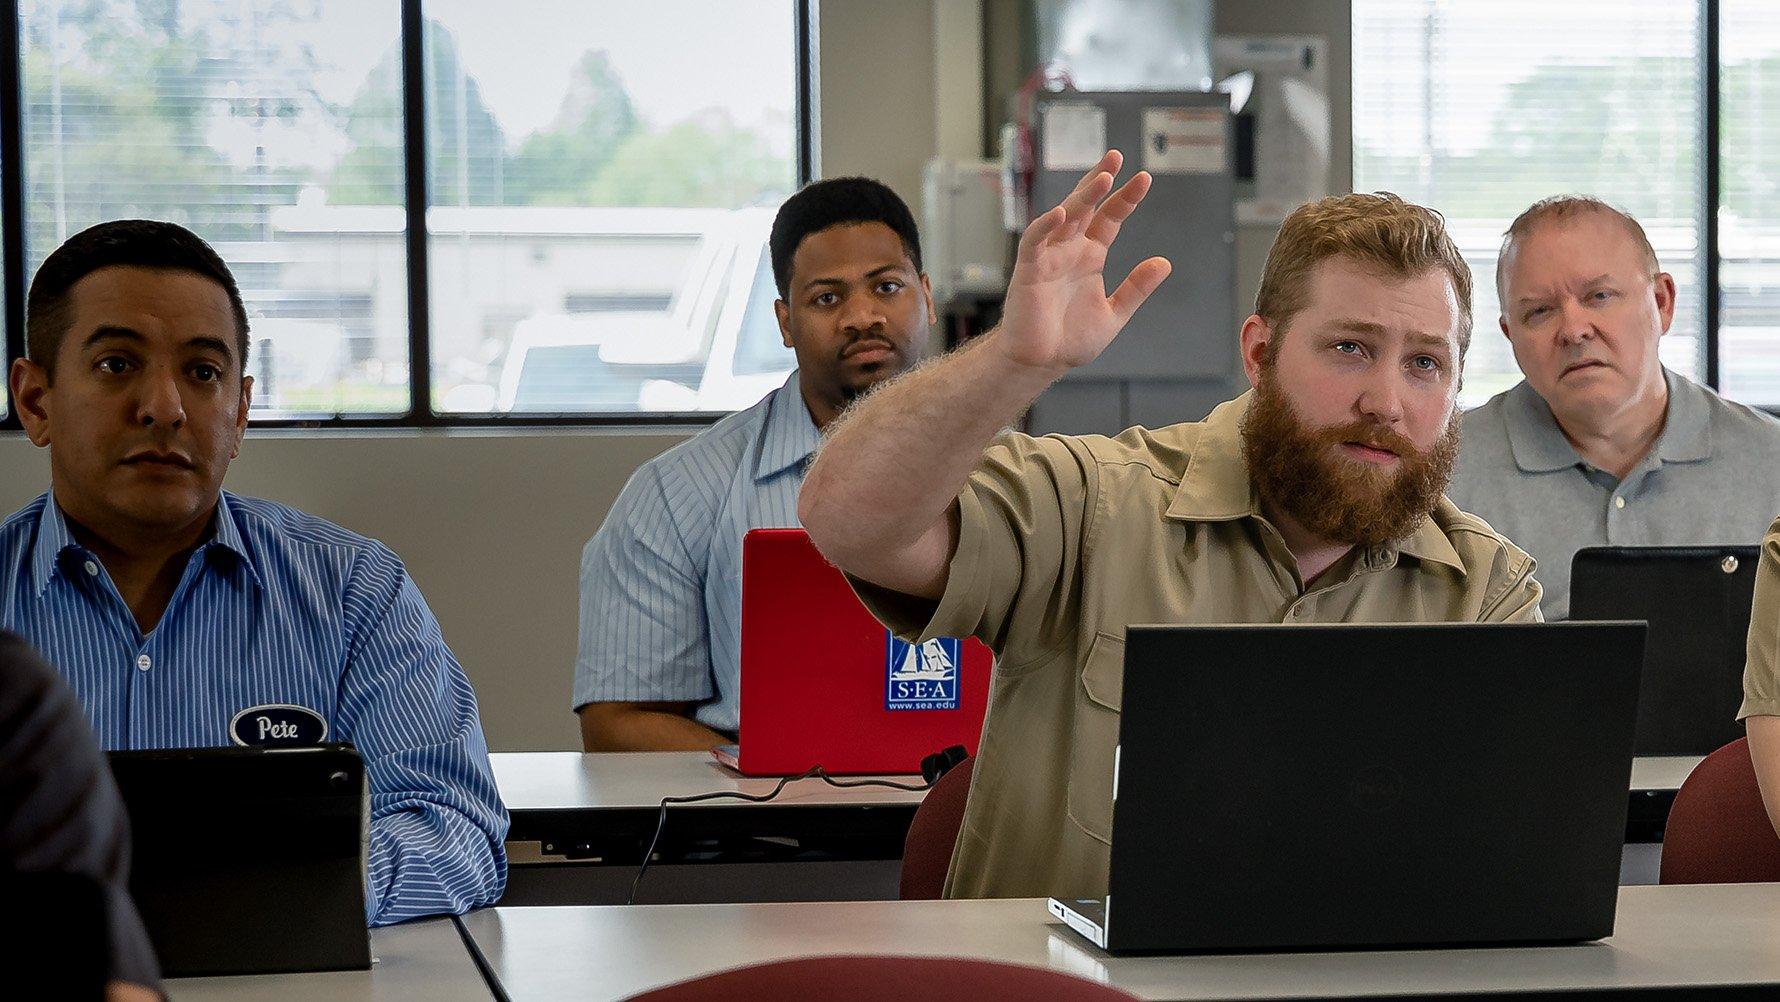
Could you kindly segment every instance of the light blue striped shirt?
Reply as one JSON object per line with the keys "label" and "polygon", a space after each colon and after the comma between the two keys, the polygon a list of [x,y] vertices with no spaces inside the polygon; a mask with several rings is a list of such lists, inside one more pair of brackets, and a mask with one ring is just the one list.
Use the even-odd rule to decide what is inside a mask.
{"label": "light blue striped shirt", "polygon": [[373,925],[492,904],[505,888],[507,816],[496,790],[471,686],[444,642],[438,624],[398,558],[385,546],[280,504],[222,493],[212,538],[192,554],[162,619],[145,637],[100,560],[76,542],[59,507],[45,493],[0,524],[0,625],[20,633],[62,671],[81,698],[103,746],[111,750],[231,745],[230,722],[243,709],[281,703],[309,709],[326,721],[328,741],[352,741],[365,760],[370,790],[367,913]]}
{"label": "light blue striped shirt", "polygon": [[579,643],[572,703],[576,708],[593,701],[697,703],[694,718],[714,730],[734,732],[739,728],[740,579],[742,538],[749,529],[797,527],[797,494],[821,436],[803,400],[795,371],[784,385],[751,408],[732,415],[638,468],[584,551],[581,566]]}

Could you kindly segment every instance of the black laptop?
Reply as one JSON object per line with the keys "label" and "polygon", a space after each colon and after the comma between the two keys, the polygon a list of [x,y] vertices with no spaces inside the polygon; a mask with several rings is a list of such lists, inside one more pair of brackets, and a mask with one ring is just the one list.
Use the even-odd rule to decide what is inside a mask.
{"label": "black laptop", "polygon": [[1052,913],[1105,950],[1139,952],[1328,949],[1579,942],[1610,935],[1615,915],[1644,627],[1641,623],[1130,627],[1127,638],[1119,748],[1112,777],[1114,806],[1107,898],[1049,902]]}
{"label": "black laptop", "polygon": [[347,744],[296,748],[220,748],[111,752],[110,763],[130,816],[133,847],[130,888],[167,977],[369,968],[364,884],[368,801],[363,761]]}
{"label": "black laptop", "polygon": [[1634,745],[1638,755],[1705,755],[1745,734],[1735,715],[1741,704],[1747,639],[1759,549],[1755,546],[1691,546],[1687,547],[1595,547],[1580,549],[1572,561],[1570,616],[1572,620],[1641,619],[1650,623]]}

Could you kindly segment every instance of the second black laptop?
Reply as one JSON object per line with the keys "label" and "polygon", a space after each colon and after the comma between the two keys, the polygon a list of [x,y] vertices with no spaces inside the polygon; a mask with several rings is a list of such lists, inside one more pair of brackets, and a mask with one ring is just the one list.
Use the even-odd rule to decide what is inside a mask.
{"label": "second black laptop", "polygon": [[1632,740],[1644,630],[1642,622],[1511,625],[1132,627],[1128,630],[1114,793],[1108,897],[1100,901],[1051,901],[1051,911],[1106,950],[1159,952],[1357,948],[1587,941],[1612,933],[1633,755]]}
{"label": "second black laptop", "polygon": [[1735,718],[1743,697],[1742,683],[1759,548],[1755,546],[1690,546],[1686,547],[1588,547],[1577,552],[1572,563],[1570,617],[1575,620],[1642,619],[1649,623],[1634,750],[1640,755],[1705,755],[1744,735],[1744,726]]}
{"label": "second black laptop", "polygon": [[133,845],[130,889],[167,977],[369,968],[364,889],[367,788],[362,759],[349,745],[298,748],[207,748],[110,753],[110,764],[130,816]]}

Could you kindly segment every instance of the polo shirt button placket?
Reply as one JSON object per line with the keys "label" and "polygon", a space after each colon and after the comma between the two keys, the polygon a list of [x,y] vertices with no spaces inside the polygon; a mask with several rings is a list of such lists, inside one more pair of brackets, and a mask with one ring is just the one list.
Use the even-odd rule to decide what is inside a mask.
{"label": "polo shirt button placket", "polygon": [[1616,492],[1611,496],[1606,515],[1606,538],[1605,542],[1611,545],[1617,544],[1624,537],[1621,531],[1621,523],[1625,517],[1623,513],[1627,505],[1627,501],[1624,495]]}

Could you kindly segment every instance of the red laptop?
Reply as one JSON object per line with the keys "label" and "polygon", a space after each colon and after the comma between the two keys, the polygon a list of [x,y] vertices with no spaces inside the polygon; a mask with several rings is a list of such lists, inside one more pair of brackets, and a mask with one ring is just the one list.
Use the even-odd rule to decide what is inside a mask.
{"label": "red laptop", "polygon": [[717,760],[747,775],[792,775],[819,765],[832,774],[917,774],[922,758],[952,745],[963,745],[974,755],[985,712],[993,656],[975,639],[940,638],[915,646],[896,639],[864,608],[838,569],[826,562],[801,529],[755,529],[746,534],[743,545],[739,744],[715,750]]}

